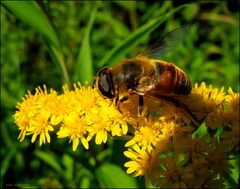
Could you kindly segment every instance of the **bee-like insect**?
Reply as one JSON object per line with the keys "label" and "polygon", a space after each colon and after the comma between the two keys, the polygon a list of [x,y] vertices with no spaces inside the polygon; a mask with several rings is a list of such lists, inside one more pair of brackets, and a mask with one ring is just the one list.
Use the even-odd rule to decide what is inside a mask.
{"label": "bee-like insect", "polygon": [[93,85],[97,87],[100,94],[109,99],[115,99],[116,104],[124,101],[128,99],[130,95],[136,94],[139,95],[139,111],[141,115],[143,107],[143,97],[145,96],[170,102],[175,105],[185,109],[191,116],[194,116],[183,103],[175,98],[177,96],[187,96],[191,91],[191,84],[190,79],[186,73],[175,65],[165,61],[157,60],[158,57],[161,56],[173,48],[184,39],[183,38],[187,31],[187,26],[171,31],[158,41],[156,46],[151,47],[149,52],[147,52],[148,56],[144,55],[137,56],[136,58],[127,59],[112,67],[105,67],[98,72]]}

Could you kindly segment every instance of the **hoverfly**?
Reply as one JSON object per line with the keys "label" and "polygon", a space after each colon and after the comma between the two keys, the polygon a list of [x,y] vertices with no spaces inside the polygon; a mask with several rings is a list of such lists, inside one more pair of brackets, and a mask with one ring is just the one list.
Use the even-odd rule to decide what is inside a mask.
{"label": "hoverfly", "polygon": [[180,44],[183,40],[188,31],[188,27],[184,26],[168,33],[155,43],[146,51],[134,58],[127,59],[112,67],[105,67],[98,72],[94,82],[93,83],[94,87],[96,86],[100,94],[106,98],[115,99],[116,104],[126,101],[130,95],[139,95],[139,112],[141,115],[144,103],[144,96],[168,102],[184,109],[193,117],[196,122],[197,119],[191,112],[186,105],[175,97],[183,97],[189,95],[191,91],[191,81],[187,74],[182,70],[172,63],[165,61],[157,60],[162,56]]}

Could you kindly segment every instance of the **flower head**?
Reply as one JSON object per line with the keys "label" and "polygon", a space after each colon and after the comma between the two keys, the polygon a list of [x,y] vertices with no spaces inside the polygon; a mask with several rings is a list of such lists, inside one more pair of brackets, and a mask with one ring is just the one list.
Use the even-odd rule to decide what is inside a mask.
{"label": "flower head", "polygon": [[85,148],[87,149],[89,148],[88,141],[86,138],[87,134],[87,132],[88,124],[82,119],[81,118],[76,112],[73,112],[65,116],[61,128],[60,126],[60,130],[57,133],[58,137],[61,138],[69,137],[71,142],[72,140],[73,142],[73,151],[75,151],[76,150],[79,143],[79,141],[80,139],[82,143]]}
{"label": "flower head", "polygon": [[132,160],[128,162],[123,165],[128,168],[127,171],[128,174],[133,173],[134,176],[138,176],[146,174],[150,170],[155,167],[156,162],[157,158],[156,154],[153,153],[148,151],[148,150],[140,148],[138,145],[134,145],[132,148],[127,151],[124,152],[124,155]]}
{"label": "flower head", "polygon": [[211,85],[208,88],[204,82],[202,82],[199,87],[197,83],[193,88],[191,93],[188,98],[185,99],[185,103],[196,117],[200,120],[204,119],[204,120],[209,128],[210,126],[213,130],[221,126],[222,120],[223,108],[223,104],[226,100],[226,96],[224,92],[224,88],[219,89],[215,88]]}
{"label": "flower head", "polygon": [[128,126],[125,117],[119,112],[117,108],[110,100],[102,98],[98,93],[96,89],[93,89],[89,86],[81,86],[79,83],[74,85],[74,90],[70,90],[66,85],[63,88],[64,94],[59,95],[52,89],[49,94],[45,86],[43,91],[39,86],[36,90],[36,92],[33,96],[30,92],[24,99],[22,103],[17,105],[18,111],[14,114],[15,121],[21,131],[18,138],[22,141],[26,135],[33,135],[31,141],[34,142],[39,134],[40,138],[40,145],[46,142],[50,142],[50,137],[49,132],[54,130],[55,128],[59,129],[57,133],[58,138],[63,138],[68,137],[73,143],[73,150],[75,151],[80,141],[87,150],[89,147],[88,143],[94,136],[96,144],[106,143],[108,135],[117,136],[121,136],[126,134],[128,130]]}
{"label": "flower head", "polygon": [[53,131],[55,126],[61,121],[57,119],[56,120],[56,116],[54,117],[55,119],[51,118],[51,114],[52,115],[58,115],[57,111],[54,107],[58,107],[60,104],[59,100],[58,100],[56,91],[51,89],[49,94],[47,90],[45,85],[43,90],[41,87],[36,88],[36,92],[33,96],[30,92],[23,98],[23,102],[18,104],[17,107],[18,111],[14,114],[15,121],[21,131],[18,137],[19,141],[23,141],[26,135],[33,135],[31,142],[35,142],[37,136],[40,136],[39,144],[45,143],[47,140],[48,144],[50,141],[50,137],[49,132]]}
{"label": "flower head", "polygon": [[[50,132],[56,131],[58,138],[68,138],[72,144],[72,149],[75,151],[81,142],[85,149],[89,149],[89,141],[94,139],[96,144],[106,143],[110,136],[124,137],[125,134],[128,140],[125,145],[127,149],[124,153],[130,160],[123,165],[127,168],[127,173],[137,176],[145,175],[148,176],[154,185],[162,187],[180,187],[197,188],[206,187],[223,186],[223,181],[222,176],[226,174],[230,174],[232,167],[229,163],[229,154],[230,152],[239,150],[239,93],[234,93],[230,87],[226,95],[223,88],[220,90],[211,86],[207,87],[205,83],[197,84],[192,88],[192,92],[187,96],[174,96],[171,103],[170,97],[168,102],[144,97],[144,106],[143,111],[139,114],[138,95],[130,95],[127,101],[116,106],[112,100],[106,99],[100,96],[96,88],[92,88],[87,85],[82,87],[78,82],[71,91],[66,85],[63,88],[63,94],[59,95],[52,88],[49,93],[44,85],[43,89],[38,87],[35,94],[28,93],[23,100],[23,102],[17,105],[17,110],[14,116],[15,121],[19,128],[20,132],[18,139],[22,142],[27,135],[32,135],[32,142],[34,142],[39,135],[39,144],[50,142]],[[200,131],[201,127],[200,122],[205,122],[206,133]]]}

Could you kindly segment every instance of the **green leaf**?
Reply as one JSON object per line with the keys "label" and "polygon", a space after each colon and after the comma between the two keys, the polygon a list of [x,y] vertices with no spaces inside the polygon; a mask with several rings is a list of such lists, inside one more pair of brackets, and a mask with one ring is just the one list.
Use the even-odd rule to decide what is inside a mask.
{"label": "green leaf", "polygon": [[229,162],[229,166],[231,166],[230,171],[231,169],[231,172],[225,171],[222,172],[222,176],[224,177],[224,181],[226,181],[224,183],[226,188],[240,188],[238,187],[239,183],[238,185],[239,177],[239,153],[234,153],[236,154],[230,154],[229,158],[230,158]]}
{"label": "green leaf", "polygon": [[84,176],[81,181],[79,188],[90,188],[91,180],[89,177]]}
{"label": "green leaf", "polygon": [[186,6],[184,5],[173,10],[167,14],[163,17],[160,17],[156,19],[152,20],[139,28],[132,33],[124,40],[119,44],[116,46],[104,56],[97,66],[102,67],[105,65],[107,65],[111,66],[115,64],[124,57],[129,50],[143,38],[147,35],[148,35],[154,30],[158,27],[165,21],[170,18],[173,14],[182,8]]}
{"label": "green leaf", "polygon": [[231,153],[230,158],[233,158],[228,162],[235,168],[231,169],[232,173],[230,174],[233,179],[235,182],[236,183],[238,182],[240,170],[239,170],[240,168],[239,163],[240,157],[239,153],[235,153],[237,154],[232,154]]}
{"label": "green leaf", "polygon": [[96,16],[96,19],[102,22],[105,22],[110,25],[115,34],[117,35],[121,38],[122,38],[128,35],[130,31],[129,30],[124,24],[114,17],[108,12],[107,13],[105,12],[98,12]]}
{"label": "green leaf", "polygon": [[63,171],[61,167],[56,158],[55,156],[54,158],[54,155],[48,152],[45,152],[37,150],[34,154],[40,159],[54,169],[59,173],[63,173]]}
{"label": "green leaf", "polygon": [[134,11],[136,4],[136,2],[132,1],[113,1],[114,3],[121,7],[130,12]]}
{"label": "green leaf", "polygon": [[43,36],[49,49],[50,54],[53,60],[61,69],[63,76],[64,79],[66,83],[70,83],[69,78],[64,61],[62,52],[61,51],[60,43],[58,39],[57,34],[48,19],[44,12],[41,9],[36,2],[32,1],[9,1],[3,0],[5,1],[2,1],[3,6],[14,14],[15,14],[17,18],[18,18],[24,22],[29,25]]}
{"label": "green leaf", "polygon": [[199,4],[197,3],[190,3],[188,7],[187,7],[183,10],[183,14],[186,20],[190,21],[191,20],[195,18],[199,11]]}
{"label": "green leaf", "polygon": [[85,82],[86,81],[91,82],[93,75],[92,55],[91,51],[90,40],[90,35],[95,18],[96,13],[97,9],[97,6],[95,6],[91,14],[90,19],[90,20],[86,29],[85,34],[82,45],[81,46],[79,54],[77,61],[76,68],[73,77],[73,81],[80,81],[83,85]]}
{"label": "green leaf", "polygon": [[14,146],[13,145],[6,155],[2,160],[1,165],[1,178],[5,175],[8,169],[9,165],[11,166],[10,162],[11,160],[14,156],[16,152],[16,147]]}
{"label": "green leaf", "polygon": [[62,160],[63,164],[65,167],[65,169],[64,174],[66,179],[68,180],[72,180],[73,178],[74,162],[73,158],[66,154],[64,154]]}
{"label": "green leaf", "polygon": [[64,81],[65,82],[68,84],[70,83],[70,81],[66,66],[65,64],[63,55],[61,51],[60,51],[52,45],[48,43],[47,42],[47,46],[51,56],[55,64],[58,65],[61,70],[63,75]]}
{"label": "green leaf", "polygon": [[9,1],[3,0],[2,3],[5,7],[18,17],[21,20],[29,25],[44,36],[47,40],[49,42],[55,46],[55,47],[60,48],[60,45],[56,34],[52,26],[44,13],[41,9],[37,4],[36,2],[30,1]]}
{"label": "green leaf", "polygon": [[12,107],[16,106],[18,99],[17,99],[13,96],[14,95],[9,92],[11,91],[7,91],[5,87],[1,85],[1,98],[2,106],[8,108],[14,108]]}
{"label": "green leaf", "polygon": [[205,136],[208,132],[208,128],[207,128],[205,123],[204,122],[197,128],[196,132],[195,130],[193,134],[192,132],[192,138],[195,138],[196,136],[197,135],[201,137]]}
{"label": "green leaf", "polygon": [[127,173],[123,171],[120,167],[113,164],[106,163],[108,164],[104,164],[96,170],[96,175],[103,189],[104,188],[137,188],[137,183],[133,176],[127,175]]}

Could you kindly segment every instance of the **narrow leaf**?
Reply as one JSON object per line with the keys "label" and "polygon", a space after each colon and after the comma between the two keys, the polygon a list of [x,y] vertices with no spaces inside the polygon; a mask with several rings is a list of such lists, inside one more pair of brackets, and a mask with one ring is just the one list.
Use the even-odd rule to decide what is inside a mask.
{"label": "narrow leaf", "polygon": [[109,65],[111,66],[115,64],[126,55],[127,52],[129,52],[129,50],[143,38],[147,35],[148,35],[154,30],[158,27],[165,21],[171,17],[174,13],[178,11],[186,5],[183,5],[173,10],[167,14],[163,17],[162,17],[152,20],[144,25],[137,29],[118,45],[115,47],[105,55],[99,63],[98,65],[99,67],[103,67],[105,65]]}
{"label": "narrow leaf", "polygon": [[96,175],[99,181],[103,188],[137,188],[137,184],[135,178],[131,176],[126,174],[120,167],[113,164],[104,164],[96,170]]}
{"label": "narrow leaf", "polygon": [[36,2],[30,1],[9,1],[3,0],[2,2],[3,6],[9,10],[14,14],[21,20],[32,27],[33,28],[38,32],[42,34],[48,41],[56,47],[58,48],[60,47],[58,39],[56,34],[52,26],[44,13],[41,9],[37,4]]}
{"label": "narrow leaf", "polygon": [[109,13],[103,12],[97,12],[96,17],[96,19],[102,22],[104,22],[109,25],[110,25],[110,26],[116,35],[117,35],[121,38],[122,38],[128,35],[130,31],[129,30],[123,23],[114,17]]}
{"label": "narrow leaf", "polygon": [[9,167],[11,159],[13,158],[16,152],[16,148],[17,147],[13,146],[2,160],[1,165],[1,178],[5,175]]}
{"label": "narrow leaf", "polygon": [[64,167],[65,165],[65,170],[64,174],[66,179],[68,180],[72,180],[73,178],[74,162],[73,158],[66,154],[63,154],[63,156],[62,160]]}
{"label": "narrow leaf", "polygon": [[80,81],[83,85],[85,82],[86,81],[91,82],[93,75],[92,55],[91,51],[90,40],[90,36],[92,28],[95,19],[96,9],[97,11],[97,6],[95,6],[91,14],[90,19],[90,20],[86,29],[84,38],[82,43],[77,61],[76,68],[73,77],[73,81]]}
{"label": "narrow leaf", "polygon": [[59,173],[63,173],[63,171],[60,165],[57,160],[54,156],[55,155],[45,152],[44,152],[37,150],[36,152],[35,150],[35,155],[44,162],[54,169]]}

